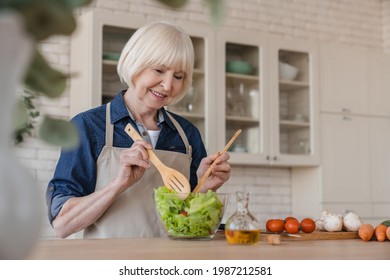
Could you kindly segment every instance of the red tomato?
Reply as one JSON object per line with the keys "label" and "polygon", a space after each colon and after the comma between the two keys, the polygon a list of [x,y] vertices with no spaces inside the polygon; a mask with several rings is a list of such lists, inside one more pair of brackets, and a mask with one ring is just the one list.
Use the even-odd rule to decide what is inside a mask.
{"label": "red tomato", "polygon": [[299,226],[300,226],[299,222],[293,219],[288,220],[285,224],[285,229],[288,233],[293,234],[294,234],[299,232]]}
{"label": "red tomato", "polygon": [[273,220],[274,219],[269,219],[268,221],[267,219],[266,225],[266,229],[267,231],[271,231],[269,227],[269,225]]}
{"label": "red tomato", "polygon": [[302,232],[306,233],[310,233],[314,231],[316,228],[315,221],[309,218],[306,218],[302,220],[300,224]]}
{"label": "red tomato", "polygon": [[287,222],[289,220],[295,220],[299,222],[295,217],[289,216],[285,218],[284,221]]}
{"label": "red tomato", "polygon": [[188,216],[188,213],[187,212],[183,210],[184,211],[179,212],[181,213],[178,213],[186,217]]}
{"label": "red tomato", "polygon": [[284,221],[280,219],[273,219],[268,221],[268,227],[270,232],[279,233],[283,232],[284,228]]}

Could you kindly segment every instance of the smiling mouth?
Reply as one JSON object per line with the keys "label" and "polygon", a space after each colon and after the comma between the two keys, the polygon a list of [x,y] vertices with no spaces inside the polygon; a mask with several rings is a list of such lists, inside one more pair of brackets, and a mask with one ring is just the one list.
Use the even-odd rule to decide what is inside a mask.
{"label": "smiling mouth", "polygon": [[168,96],[163,94],[162,94],[153,90],[150,90],[150,92],[154,95],[159,98],[164,98]]}

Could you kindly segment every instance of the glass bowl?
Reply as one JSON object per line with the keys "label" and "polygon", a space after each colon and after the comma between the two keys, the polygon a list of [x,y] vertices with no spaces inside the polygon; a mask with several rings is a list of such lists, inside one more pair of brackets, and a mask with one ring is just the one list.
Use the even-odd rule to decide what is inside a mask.
{"label": "glass bowl", "polygon": [[155,207],[166,234],[171,239],[184,239],[207,240],[212,239],[221,223],[228,200],[228,194],[220,193],[209,191],[206,193],[190,193],[185,200],[181,200],[175,192],[169,190],[165,187],[160,187],[154,192]]}
{"label": "glass bowl", "polygon": [[284,62],[279,62],[279,71],[280,79],[285,80],[292,81],[290,80],[295,80],[298,74],[298,68],[294,66]]}
{"label": "glass bowl", "polygon": [[240,60],[233,60],[231,61],[227,61],[226,64],[226,70],[227,72],[243,74],[253,74],[253,69],[252,65],[248,62]]}

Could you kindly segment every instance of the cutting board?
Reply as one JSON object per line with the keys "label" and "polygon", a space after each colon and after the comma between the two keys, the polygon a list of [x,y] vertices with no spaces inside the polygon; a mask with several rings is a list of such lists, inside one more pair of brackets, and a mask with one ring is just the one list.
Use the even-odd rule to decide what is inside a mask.
{"label": "cutting board", "polygon": [[[280,239],[282,240],[297,241],[318,240],[329,240],[350,239],[358,239],[359,237],[357,232],[329,232],[319,231],[315,231],[313,232],[308,234],[300,232],[296,234],[293,234],[296,236],[291,236],[284,234],[280,234]],[[274,235],[274,233],[270,233],[264,232],[262,231],[260,235],[260,240],[267,240],[268,236],[273,235]]]}

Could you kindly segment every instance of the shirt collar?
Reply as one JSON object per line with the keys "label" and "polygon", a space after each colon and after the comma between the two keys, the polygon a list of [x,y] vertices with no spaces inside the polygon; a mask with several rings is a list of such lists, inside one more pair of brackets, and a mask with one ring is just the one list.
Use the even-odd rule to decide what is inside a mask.
{"label": "shirt collar", "polygon": [[[111,102],[111,107],[112,109],[110,113],[111,115],[111,123],[113,124],[120,120],[124,118],[129,117],[129,113],[130,113],[130,117],[134,120],[134,118],[128,110],[124,102],[123,97],[123,96],[126,91],[127,90],[124,90],[117,94],[117,95]],[[166,111],[164,107],[159,110],[158,118],[158,122],[159,124],[165,121],[172,129],[176,130],[176,128],[168,116]]]}

